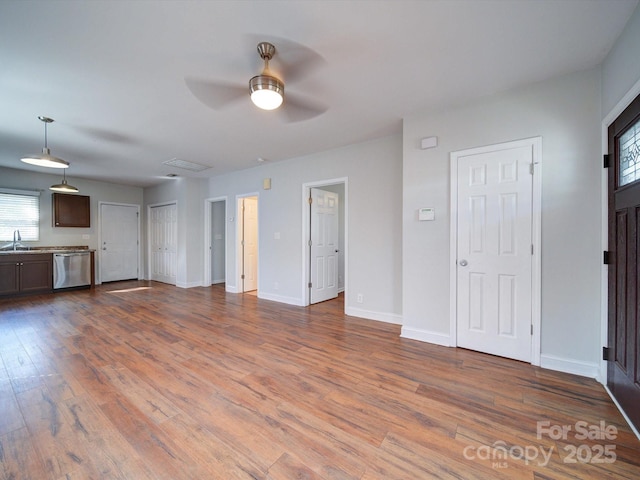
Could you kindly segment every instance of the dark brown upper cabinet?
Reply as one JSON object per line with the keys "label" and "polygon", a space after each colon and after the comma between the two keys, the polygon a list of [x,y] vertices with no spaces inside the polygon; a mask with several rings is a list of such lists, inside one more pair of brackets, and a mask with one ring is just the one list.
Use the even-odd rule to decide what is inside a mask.
{"label": "dark brown upper cabinet", "polygon": [[53,227],[90,227],[90,196],[58,193],[52,193],[53,217]]}

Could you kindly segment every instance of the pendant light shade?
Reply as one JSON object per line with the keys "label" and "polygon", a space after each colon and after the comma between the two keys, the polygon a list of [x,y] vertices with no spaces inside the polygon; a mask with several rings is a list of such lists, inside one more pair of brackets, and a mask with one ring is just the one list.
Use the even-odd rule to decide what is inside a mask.
{"label": "pendant light shade", "polygon": [[68,184],[66,180],[66,170],[63,170],[63,179],[62,183],[53,185],[50,188],[50,190],[59,192],[70,193],[75,193],[79,192],[78,188]]}
{"label": "pendant light shade", "polygon": [[61,168],[66,169],[70,164],[64,160],[50,154],[50,150],[47,146],[47,124],[53,122],[54,120],[48,117],[40,116],[38,118],[44,123],[45,129],[45,145],[42,150],[42,154],[27,155],[20,159],[22,162],[38,166],[53,168]]}

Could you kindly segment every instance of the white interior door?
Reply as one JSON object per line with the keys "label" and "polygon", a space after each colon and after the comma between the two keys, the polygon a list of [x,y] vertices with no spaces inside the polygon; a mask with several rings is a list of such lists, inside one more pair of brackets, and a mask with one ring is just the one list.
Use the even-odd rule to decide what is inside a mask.
{"label": "white interior door", "polygon": [[100,230],[101,236],[100,257],[100,282],[106,282],[138,278],[139,236],[139,207],[135,205],[124,205],[100,203]]}
{"label": "white interior door", "polygon": [[177,278],[177,204],[169,204],[149,208],[150,277],[151,280],[158,281],[175,285]]}
{"label": "white interior door", "polygon": [[457,346],[524,361],[530,361],[532,348],[532,222],[533,146],[502,144],[477,153],[463,154],[454,159],[457,165]]}
{"label": "white interior door", "polygon": [[338,270],[339,240],[338,236],[339,220],[339,197],[337,193],[327,191],[317,188],[311,188],[310,218],[311,228],[310,237],[311,241],[310,250],[310,303],[316,303],[338,297]]}
{"label": "white interior door", "polygon": [[242,249],[241,258],[242,267],[241,272],[242,288],[242,292],[255,291],[258,287],[258,197],[245,197],[240,200],[242,212],[242,228],[241,245]]}

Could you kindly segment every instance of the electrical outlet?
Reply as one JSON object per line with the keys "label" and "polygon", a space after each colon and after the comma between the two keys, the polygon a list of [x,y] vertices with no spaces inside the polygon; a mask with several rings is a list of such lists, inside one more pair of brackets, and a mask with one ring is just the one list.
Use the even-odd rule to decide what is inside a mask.
{"label": "electrical outlet", "polygon": [[357,303],[363,303],[363,294],[359,293],[361,294],[357,294]]}

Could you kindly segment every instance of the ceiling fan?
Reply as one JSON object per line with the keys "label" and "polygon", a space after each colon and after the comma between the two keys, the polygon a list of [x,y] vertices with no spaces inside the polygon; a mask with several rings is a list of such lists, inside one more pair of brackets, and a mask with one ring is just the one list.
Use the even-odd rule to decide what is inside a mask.
{"label": "ceiling fan", "polygon": [[[229,82],[190,77],[185,79],[188,88],[196,98],[209,107],[218,110],[228,107],[234,103],[250,99],[256,106],[265,110],[273,110],[284,117],[284,121],[295,122],[311,119],[325,112],[328,108],[318,100],[292,92],[288,87],[285,95],[285,79],[288,85],[295,82],[308,75],[316,68],[325,62],[321,56],[312,50],[289,40],[280,39],[276,42],[260,41],[257,45],[257,51],[264,64],[263,72],[254,76],[247,83]],[[278,74],[271,70],[269,63],[274,57],[278,51]],[[283,45],[282,49],[276,50],[274,43]]]}

